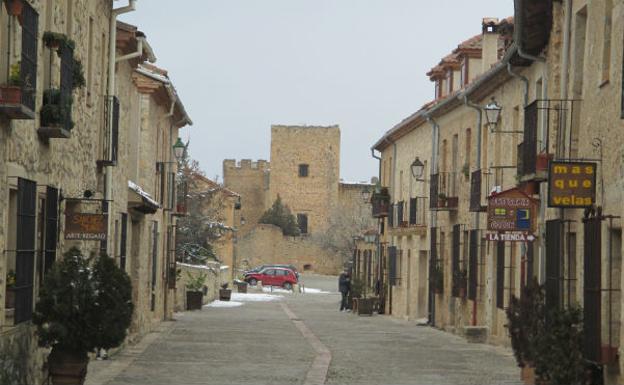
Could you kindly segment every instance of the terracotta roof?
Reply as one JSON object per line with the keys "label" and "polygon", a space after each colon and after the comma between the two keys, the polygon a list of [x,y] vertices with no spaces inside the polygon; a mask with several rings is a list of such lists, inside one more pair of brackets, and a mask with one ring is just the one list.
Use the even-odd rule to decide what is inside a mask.
{"label": "terracotta roof", "polygon": [[221,190],[226,195],[230,197],[240,197],[240,194],[237,193],[229,189],[224,187],[216,182],[202,175],[198,174],[194,174],[193,177],[198,180],[199,180],[207,185],[208,189],[212,190],[217,189]]}

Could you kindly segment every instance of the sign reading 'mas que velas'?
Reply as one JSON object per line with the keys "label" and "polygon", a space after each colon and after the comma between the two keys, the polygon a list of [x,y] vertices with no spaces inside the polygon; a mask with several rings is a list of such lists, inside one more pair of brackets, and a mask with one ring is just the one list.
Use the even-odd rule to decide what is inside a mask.
{"label": "sign reading 'mas que velas'", "polygon": [[523,232],[534,233],[536,225],[536,216],[537,202],[538,201],[516,188],[513,188],[488,197],[487,222],[487,229],[491,231],[504,232]]}
{"label": "sign reading 'mas que velas'", "polygon": [[595,203],[596,191],[595,187],[597,166],[594,162],[578,162],[550,161],[548,181],[548,207],[577,208],[590,207]]}
{"label": "sign reading 'mas que velas'", "polygon": [[75,213],[66,213],[65,232],[65,239],[72,240],[107,240],[107,214]]}

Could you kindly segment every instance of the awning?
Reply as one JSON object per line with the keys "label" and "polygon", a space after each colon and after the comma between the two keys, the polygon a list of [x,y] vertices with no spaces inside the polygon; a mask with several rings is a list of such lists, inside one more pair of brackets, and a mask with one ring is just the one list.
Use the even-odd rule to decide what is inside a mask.
{"label": "awning", "polygon": [[152,198],[150,194],[146,192],[139,186],[132,181],[128,181],[128,187],[130,191],[128,198],[128,208],[140,212],[144,214],[153,214],[160,208],[160,204]]}

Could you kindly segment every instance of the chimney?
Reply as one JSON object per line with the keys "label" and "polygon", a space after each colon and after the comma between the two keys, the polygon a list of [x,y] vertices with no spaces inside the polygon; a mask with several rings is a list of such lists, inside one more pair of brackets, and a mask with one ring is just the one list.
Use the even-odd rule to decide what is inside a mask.
{"label": "chimney", "polygon": [[483,18],[482,23],[482,74],[489,70],[492,66],[498,62],[498,48],[499,32],[498,30],[499,18]]}

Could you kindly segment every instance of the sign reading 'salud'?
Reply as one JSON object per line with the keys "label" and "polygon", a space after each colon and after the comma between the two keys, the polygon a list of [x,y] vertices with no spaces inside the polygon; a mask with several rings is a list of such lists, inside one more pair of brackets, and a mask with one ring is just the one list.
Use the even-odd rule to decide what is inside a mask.
{"label": "sign reading 'salud'", "polygon": [[596,179],[596,163],[588,162],[575,162],[551,161],[549,168],[548,188],[549,192],[548,197],[548,207],[575,208],[591,207],[595,203],[596,191],[595,185]]}

